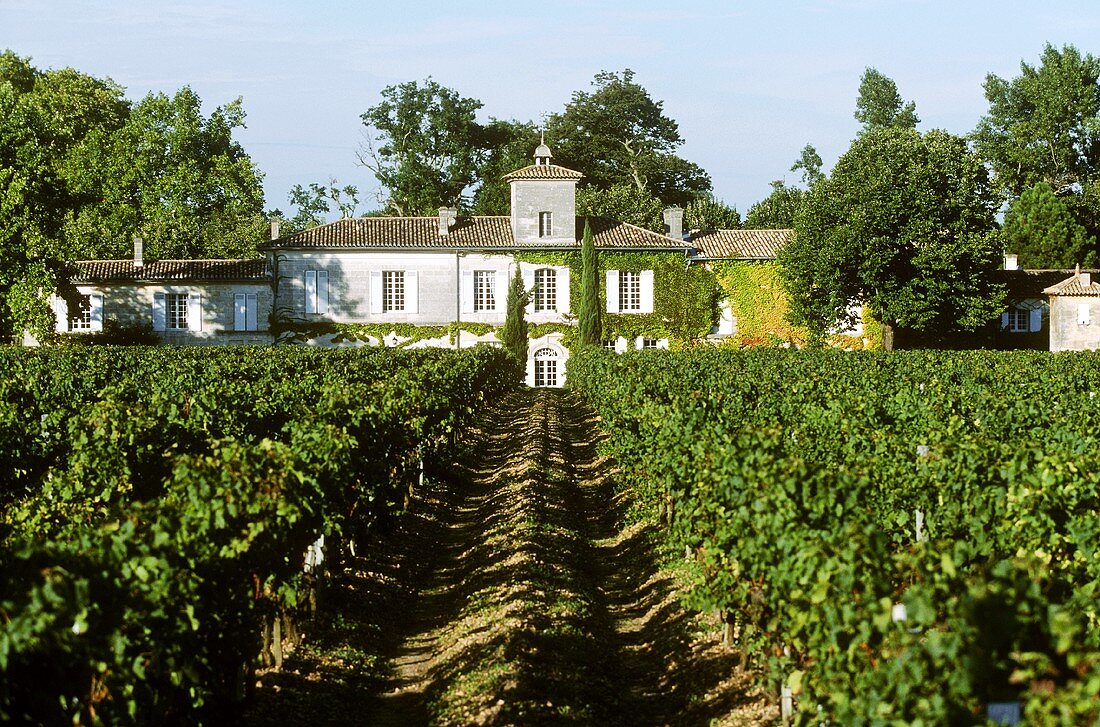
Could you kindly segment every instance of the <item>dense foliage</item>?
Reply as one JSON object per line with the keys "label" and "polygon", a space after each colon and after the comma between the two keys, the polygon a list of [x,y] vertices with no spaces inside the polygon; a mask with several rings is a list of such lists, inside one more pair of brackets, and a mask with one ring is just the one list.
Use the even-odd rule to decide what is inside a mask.
{"label": "dense foliage", "polygon": [[68,260],[130,256],[133,236],[144,237],[147,257],[254,257],[263,232],[261,178],[233,135],[244,123],[244,113],[239,100],[217,108],[204,118],[199,97],[187,87],[173,95],[151,94],[135,104],[127,100],[118,84],[68,68],[42,71],[9,50],[0,52],[0,225],[0,338],[7,338],[24,327],[40,330],[52,327],[44,297]]}
{"label": "dense foliage", "polygon": [[1018,254],[1020,265],[1027,269],[1070,269],[1079,264],[1085,267],[1094,267],[1100,260],[1100,256],[1086,230],[1076,221],[1063,199],[1058,197],[1048,183],[1041,182],[1027,190],[1011,204],[1005,215],[1002,233],[1006,252]]}
{"label": "dense foliage", "polygon": [[475,349],[461,352],[372,350],[87,348],[4,352],[0,391],[0,564],[0,720],[21,723],[154,723],[222,721],[243,696],[273,615],[302,608],[312,592],[312,574],[303,570],[307,546],[324,534],[331,559],[333,542],[347,542],[367,528],[386,526],[425,466],[430,473],[443,459],[454,434],[483,400],[514,385],[518,367],[499,350]]}
{"label": "dense foliage", "polygon": [[893,328],[934,335],[961,330],[976,330],[1001,312],[1001,294],[992,283],[991,274],[1000,259],[999,239],[994,233],[994,203],[984,166],[962,139],[938,130],[923,134],[907,128],[878,128],[863,133],[837,163],[830,176],[812,186],[796,218],[794,239],[778,253],[791,304],[793,321],[821,334],[849,318],[858,304],[868,305],[874,318]]}
{"label": "dense foliage", "polygon": [[662,101],[654,100],[646,89],[634,80],[634,72],[627,69],[620,73],[603,71],[595,75],[591,92],[577,91],[561,113],[552,115],[547,124],[547,137],[557,157],[556,162],[585,174],[585,183],[603,189],[622,182],[667,204],[686,205],[693,198],[711,190],[711,177],[700,167],[674,153],[683,143],[677,122],[665,114]]}
{"label": "dense foliage", "polygon": [[616,356],[603,352],[577,353],[569,360],[569,381],[595,406],[610,437],[608,445],[645,508],[663,514],[670,543],[690,554],[693,604],[725,614],[732,635],[750,656],[766,667],[778,695],[781,685],[792,690],[799,724],[984,724],[989,703],[1020,700],[1030,724],[1093,724],[1100,716],[1100,460],[1095,397],[1100,389],[1100,363],[1091,355],[964,353],[857,354],[832,352],[698,350],[684,353],[646,352]]}

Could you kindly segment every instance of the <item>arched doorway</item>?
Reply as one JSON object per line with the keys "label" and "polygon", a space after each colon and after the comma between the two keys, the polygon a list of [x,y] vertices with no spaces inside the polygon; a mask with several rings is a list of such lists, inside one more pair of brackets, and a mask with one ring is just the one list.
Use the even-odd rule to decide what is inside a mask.
{"label": "arched doorway", "polygon": [[534,363],[534,387],[560,387],[559,360],[559,353],[552,348],[544,347],[536,350],[533,357]]}

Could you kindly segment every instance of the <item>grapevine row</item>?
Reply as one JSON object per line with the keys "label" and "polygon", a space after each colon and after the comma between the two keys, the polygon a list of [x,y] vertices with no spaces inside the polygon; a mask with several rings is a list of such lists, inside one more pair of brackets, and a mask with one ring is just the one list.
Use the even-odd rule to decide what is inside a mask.
{"label": "grapevine row", "polygon": [[441,461],[455,434],[482,402],[514,385],[519,373],[500,351],[335,351],[239,349],[101,349],[2,352],[7,373],[0,386],[0,481],[4,482],[0,546],[0,719],[22,722],[165,722],[220,721],[240,705],[270,627],[311,600],[313,577],[303,566],[307,548],[323,534],[328,545],[386,525],[425,466]]}
{"label": "grapevine row", "polygon": [[840,352],[706,350],[677,353],[644,352],[618,357],[596,351],[571,358],[568,379],[594,405],[611,437],[608,445],[630,478],[642,508],[665,521],[670,544],[689,555],[694,579],[689,597],[695,606],[724,614],[733,638],[764,667],[796,720],[806,724],[934,723],[981,724],[1004,703],[1018,703],[1034,723],[1089,724],[1100,716],[1100,451],[1099,359],[1093,354],[960,353],[848,354]]}

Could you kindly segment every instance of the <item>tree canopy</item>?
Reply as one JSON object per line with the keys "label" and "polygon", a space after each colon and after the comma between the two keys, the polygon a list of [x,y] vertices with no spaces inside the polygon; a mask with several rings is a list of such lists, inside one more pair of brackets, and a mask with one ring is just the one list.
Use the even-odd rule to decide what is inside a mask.
{"label": "tree canopy", "polygon": [[921,134],[910,128],[873,128],[860,135],[837,163],[831,175],[812,187],[795,220],[795,238],[780,251],[781,272],[790,298],[793,321],[821,334],[838,323],[848,323],[854,305],[867,304],[875,318],[890,327],[934,334],[976,329],[993,319],[1000,310],[1003,293],[991,281],[991,273],[997,266],[1001,250],[994,229],[994,203],[985,167],[962,139],[939,130]]}
{"label": "tree canopy", "polygon": [[707,194],[689,202],[684,209],[684,226],[686,230],[733,229],[739,229],[742,224],[741,215],[737,209],[726,204],[719,200],[711,194]]}
{"label": "tree canopy", "polygon": [[129,256],[134,235],[144,236],[150,257],[253,257],[262,238],[262,197],[259,174],[232,135],[245,122],[239,100],[217,109],[207,118],[202,117],[199,98],[186,87],[173,96],[151,95],[133,106],[116,83],[70,69],[40,71],[27,59],[5,50],[0,56],[0,282],[0,335],[12,335],[18,323],[41,330],[49,313],[42,298],[67,260]]}
{"label": "tree canopy", "polygon": [[1083,227],[1074,218],[1070,211],[1048,183],[1040,182],[1031,188],[1024,191],[1020,198],[1012,203],[1005,215],[1002,231],[1006,251],[1018,254],[1020,264],[1026,268],[1071,268],[1078,264],[1092,268],[1100,261],[1094,242]]}
{"label": "tree canopy", "polygon": [[865,131],[881,128],[915,128],[920,121],[915,111],[915,102],[904,103],[900,95],[895,82],[873,67],[867,67],[862,76],[856,105],[855,118],[864,126]]}
{"label": "tree canopy", "polygon": [[664,228],[663,214],[664,206],[659,199],[631,184],[619,183],[607,188],[583,187],[577,191],[576,202],[577,215],[586,216],[601,216],[622,221],[657,232],[663,232]]}
{"label": "tree canopy", "polygon": [[429,78],[422,82],[412,81],[387,87],[381,91],[382,101],[360,115],[368,134],[365,145],[359,152],[360,163],[371,170],[388,195],[384,205],[398,215],[434,215],[440,206],[464,206],[463,194],[477,179],[485,148],[484,130],[474,116],[483,105],[481,101],[465,97]]}
{"label": "tree canopy", "polygon": [[1088,54],[1082,55],[1073,45],[1058,49],[1047,43],[1037,67],[1021,61],[1021,74],[1010,81],[989,73],[984,83],[985,95],[990,105],[989,113],[981,119],[972,136],[980,153],[991,164],[996,184],[1007,196],[1016,197],[1037,183],[1045,182],[1059,195],[1074,193],[1095,181],[1100,162],[1100,60]]}
{"label": "tree canopy", "polygon": [[677,122],[665,114],[662,101],[657,101],[634,79],[635,73],[627,68],[621,73],[603,71],[595,75],[592,92],[576,91],[562,113],[552,115],[547,123],[546,137],[553,147],[556,162],[585,174],[584,184],[604,189],[620,184],[629,184],[666,204],[685,205],[697,196],[711,190],[711,178],[701,167],[678,156],[674,153],[683,143]]}

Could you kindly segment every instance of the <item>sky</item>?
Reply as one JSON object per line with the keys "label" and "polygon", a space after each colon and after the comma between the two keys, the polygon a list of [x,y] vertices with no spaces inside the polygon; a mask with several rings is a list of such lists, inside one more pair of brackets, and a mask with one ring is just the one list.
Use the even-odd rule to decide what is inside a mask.
{"label": "sky", "polygon": [[1100,56],[1100,2],[1059,0],[784,0],[652,2],[648,0],[456,1],[417,0],[298,2],[270,0],[162,2],[158,0],[0,0],[0,46],[30,58],[38,69],[69,67],[118,82],[135,102],[151,92],[173,93],[186,84],[203,99],[205,112],[241,96],[248,121],[236,136],[263,175],[267,209],[290,211],[287,196],[292,185],[335,180],[361,189],[360,212],[379,207],[377,181],[356,159],[367,133],[359,117],[387,86],[428,77],[484,104],[479,117],[536,121],[565,107],[574,92],[590,90],[596,72],[628,69],[679,126],[684,142],[679,153],[711,174],[716,196],[742,211],[768,194],[773,179],[797,184],[800,174],[788,171],[807,142],[815,146],[829,170],[859,130],[853,115],[861,74],[871,66],[895,80],[903,100],[915,102],[923,130],[940,128],[963,135],[989,110],[982,88],[987,73],[1009,78],[1019,75],[1021,60],[1036,65],[1046,43]]}

